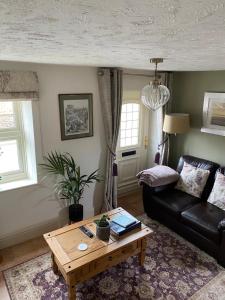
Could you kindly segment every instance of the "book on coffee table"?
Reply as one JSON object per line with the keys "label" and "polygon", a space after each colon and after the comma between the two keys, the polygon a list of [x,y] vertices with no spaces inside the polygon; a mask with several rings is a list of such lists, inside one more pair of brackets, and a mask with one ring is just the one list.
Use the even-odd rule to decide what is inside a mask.
{"label": "book on coffee table", "polygon": [[133,230],[137,228],[141,228],[141,222],[139,221],[134,224],[130,225],[129,227],[125,228],[113,222],[111,222],[110,231],[111,229],[111,234],[118,236],[122,236],[124,234]]}
{"label": "book on coffee table", "polygon": [[125,215],[121,215],[119,216],[118,216],[114,218],[113,219],[112,221],[117,224],[125,228],[129,227],[131,225],[135,224],[137,221],[137,219],[133,218],[135,217]]}
{"label": "book on coffee table", "polygon": [[118,217],[113,218],[110,224],[111,233],[114,235],[118,236],[122,236],[124,234],[133,230],[137,228],[141,228],[141,222],[137,219],[132,216],[128,216],[124,214],[125,215],[116,216]]}

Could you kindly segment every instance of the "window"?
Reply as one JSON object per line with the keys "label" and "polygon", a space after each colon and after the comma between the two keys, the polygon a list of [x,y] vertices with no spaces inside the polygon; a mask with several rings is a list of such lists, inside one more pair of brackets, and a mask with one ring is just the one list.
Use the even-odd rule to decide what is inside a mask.
{"label": "window", "polygon": [[32,106],[31,101],[0,101],[0,168],[1,184],[19,181],[21,180],[36,179],[36,162],[34,146],[34,138],[32,114]]}
{"label": "window", "polygon": [[121,121],[120,128],[120,147],[126,147],[138,145],[139,141],[139,133],[140,113],[140,104],[134,103],[126,103],[122,105]]}

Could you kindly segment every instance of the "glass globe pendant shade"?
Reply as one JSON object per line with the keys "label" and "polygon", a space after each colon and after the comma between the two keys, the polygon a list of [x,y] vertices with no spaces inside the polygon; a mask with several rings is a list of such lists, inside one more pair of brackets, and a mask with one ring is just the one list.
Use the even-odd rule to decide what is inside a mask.
{"label": "glass globe pendant shade", "polygon": [[141,97],[141,99],[144,105],[149,109],[154,111],[158,109],[167,103],[170,97],[170,92],[168,88],[166,86],[162,85],[155,84],[154,82],[150,82],[149,84],[145,86],[142,90]]}

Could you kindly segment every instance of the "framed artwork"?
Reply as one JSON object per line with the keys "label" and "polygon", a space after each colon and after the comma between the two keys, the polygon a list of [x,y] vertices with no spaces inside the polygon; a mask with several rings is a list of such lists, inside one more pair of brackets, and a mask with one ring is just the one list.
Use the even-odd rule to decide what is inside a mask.
{"label": "framed artwork", "polygon": [[225,93],[214,93],[208,92],[204,94],[203,115],[203,126],[201,129],[202,132],[212,133],[213,134],[225,136]]}
{"label": "framed artwork", "polygon": [[88,137],[93,136],[93,95],[89,93],[90,94],[59,94],[59,106],[60,116],[61,138],[63,140],[74,139]]}

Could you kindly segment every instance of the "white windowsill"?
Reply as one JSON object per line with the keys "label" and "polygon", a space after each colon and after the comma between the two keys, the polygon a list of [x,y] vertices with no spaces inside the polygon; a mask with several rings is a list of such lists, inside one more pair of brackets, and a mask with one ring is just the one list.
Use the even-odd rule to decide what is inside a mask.
{"label": "white windowsill", "polygon": [[37,181],[35,180],[30,179],[26,179],[24,180],[20,180],[12,182],[0,184],[0,192],[8,191],[22,188],[27,187],[34,185],[37,185]]}

